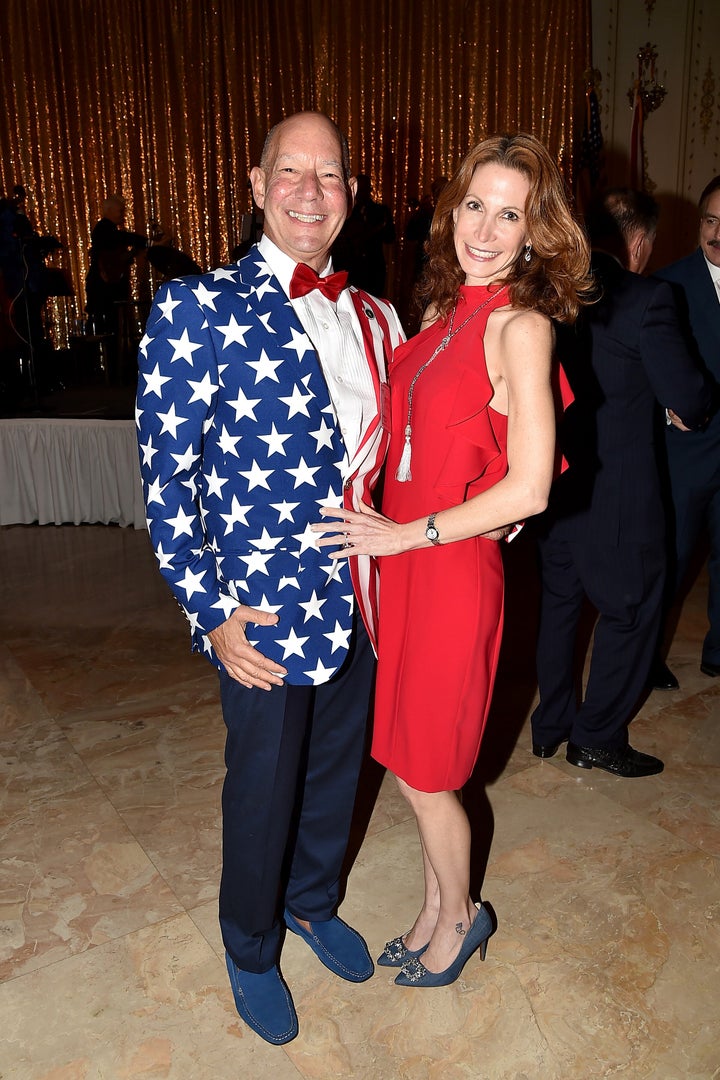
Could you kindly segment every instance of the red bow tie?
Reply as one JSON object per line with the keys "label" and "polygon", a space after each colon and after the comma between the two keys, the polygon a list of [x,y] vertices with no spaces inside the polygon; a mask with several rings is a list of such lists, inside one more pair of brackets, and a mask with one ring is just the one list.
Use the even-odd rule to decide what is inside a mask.
{"label": "red bow tie", "polygon": [[296,265],[290,285],[290,295],[292,299],[305,295],[313,290],[317,289],[332,302],[337,302],[339,295],[346,286],[348,275],[345,271],[336,272],[321,278],[314,269],[301,262]]}

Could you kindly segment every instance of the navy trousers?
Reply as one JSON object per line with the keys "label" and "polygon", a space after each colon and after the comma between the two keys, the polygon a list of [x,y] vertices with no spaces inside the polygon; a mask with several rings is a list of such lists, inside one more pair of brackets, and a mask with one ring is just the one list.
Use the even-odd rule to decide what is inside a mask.
{"label": "navy trousers", "polygon": [[328,683],[315,687],[282,685],[269,691],[248,689],[221,672],[221,701],[227,732],[225,762],[227,771],[222,796],[223,824],[223,862],[219,906],[220,922],[225,948],[240,969],[260,973],[277,964],[284,906],[302,920],[327,920],[334,915],[338,903],[341,870],[348,840],[358,778],[364,752],[366,727],[374,670],[374,655],[361,619],[357,615],[347,661]]}
{"label": "navy trousers", "polygon": [[[664,545],[627,544],[616,546],[562,540],[551,535],[539,542],[542,586],[540,622],[537,651],[537,675],[541,701],[532,716],[532,736],[535,743],[549,747],[569,738],[576,745],[598,748],[618,749],[627,744],[627,726],[643,691],[652,660],[661,615],[666,562]],[[590,670],[584,698],[580,704],[575,675],[576,636],[585,595],[597,610]]]}
{"label": "navy trousers", "polygon": [[709,628],[702,646],[702,662],[720,666],[720,460],[714,470],[707,468],[712,462],[707,462],[702,470],[693,468],[677,453],[668,452],[669,474],[674,514],[676,563],[669,593],[671,599],[685,583],[701,533],[707,528],[709,534],[710,550],[708,565],[709,587],[707,608]]}

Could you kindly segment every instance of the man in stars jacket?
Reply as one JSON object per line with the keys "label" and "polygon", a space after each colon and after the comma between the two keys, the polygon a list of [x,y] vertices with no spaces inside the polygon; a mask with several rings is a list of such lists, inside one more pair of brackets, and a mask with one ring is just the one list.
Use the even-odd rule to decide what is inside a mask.
{"label": "man in stars jacket", "polygon": [[375,569],[364,556],[332,561],[314,542],[310,527],[323,505],[356,508],[370,501],[386,450],[386,364],[403,334],[392,306],[343,285],[343,275],[331,274],[329,251],[346,218],[353,191],[346,140],[323,113],[299,113],[281,122],[268,134],[260,164],[250,173],[254,197],[265,216],[264,237],[239,263],[201,276],[179,279],[159,289],[141,344],[137,410],[141,464],[150,534],[161,571],[190,621],[193,644],[219,668],[223,717],[227,727],[220,920],[238,1013],[263,1039],[278,1044],[291,1040],[299,1030],[292,998],[277,966],[284,924],[303,939],[331,971],[350,981],[364,981],[374,970],[363,939],[336,916],[339,885],[362,754],[372,675],[376,609]]}

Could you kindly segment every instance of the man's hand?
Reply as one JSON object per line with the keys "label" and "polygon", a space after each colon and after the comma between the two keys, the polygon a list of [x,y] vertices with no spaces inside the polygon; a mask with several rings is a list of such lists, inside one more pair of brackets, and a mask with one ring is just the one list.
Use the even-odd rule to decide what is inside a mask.
{"label": "man's hand", "polygon": [[680,417],[672,410],[668,408],[666,411],[666,415],[669,422],[674,426],[680,430],[686,432],[690,431],[691,429],[684,425]]}
{"label": "man's hand", "polygon": [[494,541],[500,541],[507,537],[515,526],[512,525],[506,525],[490,531],[486,533],[480,534],[481,538],[482,538]]}
{"label": "man's hand", "polygon": [[229,675],[248,688],[255,687],[270,690],[273,685],[283,685],[283,676],[287,674],[286,669],[269,660],[261,653],[247,642],[246,629],[248,623],[268,626],[275,625],[278,621],[277,614],[265,612],[245,605],[240,605],[227,620],[211,631],[207,635],[218,657],[225,667]]}

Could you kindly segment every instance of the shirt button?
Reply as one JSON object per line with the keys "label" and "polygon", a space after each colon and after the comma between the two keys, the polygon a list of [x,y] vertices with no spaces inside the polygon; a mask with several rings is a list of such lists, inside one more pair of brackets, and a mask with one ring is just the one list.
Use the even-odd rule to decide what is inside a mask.
{"label": "shirt button", "polygon": [[338,375],[336,377],[336,381],[341,384],[344,382],[342,376]]}
{"label": "shirt button", "polygon": [[328,330],[329,328],[329,323],[323,321],[322,326],[325,330]]}

